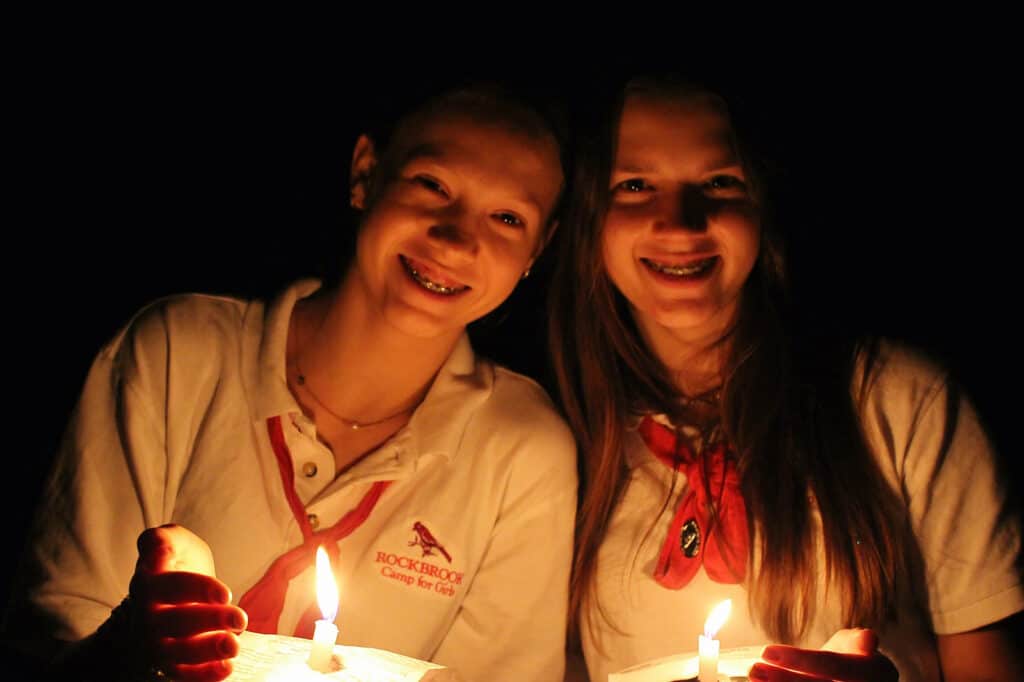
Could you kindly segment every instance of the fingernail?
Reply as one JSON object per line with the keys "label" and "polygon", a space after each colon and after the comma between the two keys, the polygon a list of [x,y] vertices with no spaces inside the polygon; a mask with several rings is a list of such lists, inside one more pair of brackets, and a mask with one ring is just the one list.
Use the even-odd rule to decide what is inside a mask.
{"label": "fingernail", "polygon": [[748,679],[757,682],[768,682],[769,677],[764,669],[755,664],[748,673]]}
{"label": "fingernail", "polygon": [[156,529],[151,528],[143,531],[137,538],[137,549],[141,555],[141,553],[148,553],[157,547],[161,543]]}
{"label": "fingernail", "polygon": [[227,636],[219,639],[217,646],[218,652],[222,658],[234,658],[238,653],[238,648],[236,643],[236,639],[232,636]]}
{"label": "fingernail", "polygon": [[767,661],[773,662],[777,662],[781,660],[781,653],[776,649],[772,647],[767,647],[762,654],[762,658]]}
{"label": "fingernail", "polygon": [[247,617],[245,613],[240,611],[236,611],[232,613],[231,623],[232,627],[237,630],[244,630],[247,624]]}
{"label": "fingernail", "polygon": [[208,598],[210,602],[215,603],[226,604],[230,602],[230,592],[222,586],[218,585],[214,585],[210,587],[208,594]]}

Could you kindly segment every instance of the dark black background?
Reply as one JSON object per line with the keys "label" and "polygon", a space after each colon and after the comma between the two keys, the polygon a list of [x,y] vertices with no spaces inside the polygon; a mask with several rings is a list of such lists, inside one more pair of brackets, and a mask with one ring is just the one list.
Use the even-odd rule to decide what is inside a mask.
{"label": "dark black background", "polygon": [[[356,114],[363,102],[386,95],[412,74],[478,61],[473,50],[443,60],[340,50],[331,57],[215,42],[204,47],[165,38],[152,47],[142,37],[129,45],[107,41],[28,51],[16,69],[19,90],[8,104],[20,117],[10,130],[19,150],[13,192],[18,209],[8,216],[4,261],[9,275],[7,336],[9,375],[6,438],[5,539],[13,562],[54,449],[93,355],[143,303],[163,294],[193,290],[261,295],[310,270],[316,242],[309,236],[341,224],[346,196],[345,174]],[[944,361],[970,392],[1014,475],[1019,477],[1012,429],[1018,358],[1015,324],[1018,311],[1017,253],[1019,173],[1006,172],[1013,92],[996,55],[964,55],[941,43],[921,50],[895,46],[880,52],[867,41],[786,59],[753,55],[726,69],[715,56],[692,62],[696,72],[710,64],[744,86],[762,106],[761,126],[774,134],[786,172],[779,196],[780,214],[799,237],[794,254],[806,303],[826,319],[916,342]],[[538,373],[542,360],[544,267],[514,299],[501,334],[483,334],[484,351],[521,370]],[[565,92],[586,91],[612,59],[593,51],[523,61],[521,67]]]}

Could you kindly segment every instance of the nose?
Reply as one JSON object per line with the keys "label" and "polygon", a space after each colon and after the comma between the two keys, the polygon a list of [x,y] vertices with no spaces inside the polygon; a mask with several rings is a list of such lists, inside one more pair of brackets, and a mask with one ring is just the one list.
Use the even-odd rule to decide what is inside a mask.
{"label": "nose", "polygon": [[429,227],[428,236],[435,244],[454,254],[461,254],[467,256],[475,256],[479,246],[478,236],[469,217],[460,212],[450,212]]}
{"label": "nose", "polygon": [[683,185],[676,192],[666,193],[663,198],[663,204],[657,227],[665,229],[682,229],[699,232],[707,230],[708,216],[711,210],[711,202],[699,188],[689,185]]}

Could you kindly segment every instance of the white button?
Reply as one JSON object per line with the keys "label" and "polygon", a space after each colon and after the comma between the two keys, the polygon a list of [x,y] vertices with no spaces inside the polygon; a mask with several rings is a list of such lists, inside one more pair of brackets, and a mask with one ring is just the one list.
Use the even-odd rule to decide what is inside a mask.
{"label": "white button", "polygon": [[310,461],[303,464],[302,470],[304,475],[309,478],[316,476],[318,470],[317,466],[314,462]]}
{"label": "white button", "polygon": [[313,530],[317,530],[319,526],[319,517],[315,514],[308,514],[308,520],[310,525]]}

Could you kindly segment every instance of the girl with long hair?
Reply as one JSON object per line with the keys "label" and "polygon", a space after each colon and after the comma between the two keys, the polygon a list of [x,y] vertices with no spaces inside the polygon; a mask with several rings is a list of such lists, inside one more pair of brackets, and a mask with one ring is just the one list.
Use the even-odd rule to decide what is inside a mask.
{"label": "girl with long hair", "polygon": [[888,341],[829,342],[802,332],[790,307],[782,234],[772,220],[760,166],[727,99],[708,87],[671,77],[633,78],[616,95],[607,116],[582,127],[580,149],[594,152],[579,165],[551,302],[551,343],[563,405],[577,436],[581,460],[581,495],[570,606],[591,677],[595,682],[627,666],[681,652],[689,632],[695,640],[712,605],[732,598],[733,614],[720,636],[724,647],[772,642],[751,672],[752,679],[893,679],[898,671],[903,681],[1010,679],[1021,675],[1021,657],[1009,641],[1009,619],[1024,609],[1019,536],[989,443],[970,404],[943,370],[906,348]]}

